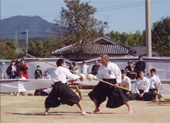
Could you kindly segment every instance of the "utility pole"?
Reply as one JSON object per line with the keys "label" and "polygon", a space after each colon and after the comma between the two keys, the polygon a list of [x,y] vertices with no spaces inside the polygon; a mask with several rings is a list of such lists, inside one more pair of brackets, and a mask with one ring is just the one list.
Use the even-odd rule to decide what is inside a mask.
{"label": "utility pole", "polygon": [[151,7],[150,0],[145,0],[145,4],[146,18],[146,43],[147,55],[148,57],[152,57],[152,44],[151,29]]}
{"label": "utility pole", "polygon": [[26,59],[27,57],[28,45],[28,29],[27,27],[26,34]]}
{"label": "utility pole", "polygon": [[17,32],[17,31],[15,31],[15,44],[17,47],[18,43]]}
{"label": "utility pole", "polygon": [[104,17],[107,17],[107,34],[109,34],[108,31],[109,26],[108,25],[109,21],[108,23],[108,17],[110,17],[110,15]]}

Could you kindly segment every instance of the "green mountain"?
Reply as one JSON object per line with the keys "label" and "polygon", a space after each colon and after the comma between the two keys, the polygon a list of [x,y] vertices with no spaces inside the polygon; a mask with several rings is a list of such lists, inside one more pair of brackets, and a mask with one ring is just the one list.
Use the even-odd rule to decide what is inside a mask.
{"label": "green mountain", "polygon": [[2,19],[1,22],[1,32],[0,39],[5,38],[15,38],[16,36],[16,31],[17,33],[17,38],[20,39],[24,39],[26,38],[26,34],[22,34],[24,31],[25,33],[27,28],[28,30],[28,37],[31,38],[40,37],[44,37],[48,38],[52,36],[52,31],[51,31],[54,26],[55,28],[55,25],[45,20],[38,16],[30,17],[32,16],[15,16],[6,19]]}

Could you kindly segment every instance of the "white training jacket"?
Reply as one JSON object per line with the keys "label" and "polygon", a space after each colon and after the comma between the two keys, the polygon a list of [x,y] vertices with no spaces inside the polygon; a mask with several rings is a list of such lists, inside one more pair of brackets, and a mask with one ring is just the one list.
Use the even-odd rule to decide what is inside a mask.
{"label": "white training jacket", "polygon": [[127,86],[129,91],[131,91],[131,81],[129,77],[126,76],[122,79],[121,84],[122,85],[123,85]]}
{"label": "white training jacket", "polygon": [[142,81],[139,77],[136,81],[135,86],[135,93],[140,93],[139,90],[143,90],[145,94],[146,93],[150,91],[149,90],[150,85],[149,78],[148,80],[145,76]]}
{"label": "white training jacket", "polygon": [[116,79],[117,84],[118,83],[121,83],[121,72],[119,67],[114,63],[109,62],[108,66],[107,67],[103,65],[100,66],[98,72],[98,73],[95,77],[98,79]]}
{"label": "white training jacket", "polygon": [[76,75],[71,73],[69,69],[68,69],[64,67],[60,66],[58,67],[52,72],[51,77],[54,83],[57,82],[61,81],[61,83],[65,83],[64,84],[68,82],[68,80],[75,80],[80,78],[80,76]]}
{"label": "white training jacket", "polygon": [[160,82],[161,85],[161,83],[160,78],[156,75],[155,74],[152,78],[151,75],[148,75],[147,78],[149,79],[150,85],[150,89],[155,89],[155,84],[154,86],[155,82],[158,88]]}

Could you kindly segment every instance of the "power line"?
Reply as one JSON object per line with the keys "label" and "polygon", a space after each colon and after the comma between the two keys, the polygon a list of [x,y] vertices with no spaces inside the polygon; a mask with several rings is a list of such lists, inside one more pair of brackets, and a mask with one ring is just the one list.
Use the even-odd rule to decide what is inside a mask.
{"label": "power line", "polygon": [[[139,2],[136,2],[124,4],[119,5],[111,6],[100,8],[97,9],[100,10],[96,12],[99,12],[108,11],[115,10],[124,9],[136,7],[140,6],[144,6],[145,4],[145,2],[143,1]],[[57,17],[55,18],[59,18],[60,14],[61,13],[44,13],[46,14],[41,14],[27,15],[25,16],[34,16],[49,17],[54,17],[56,14]],[[170,0],[164,0],[160,1],[161,0],[157,1],[150,2],[152,3],[150,4],[154,4],[166,2],[170,1]],[[2,16],[0,17],[7,18],[12,16]]]}
{"label": "power line", "polygon": [[[145,4],[144,0],[143,2],[137,2],[133,3],[135,2],[131,3],[125,4],[113,6],[101,8],[98,9],[100,10],[96,12],[99,12],[108,11],[121,9],[132,8],[133,7],[144,6]],[[170,1],[170,0],[164,0],[160,1],[155,1],[150,4],[154,4],[166,2]]]}

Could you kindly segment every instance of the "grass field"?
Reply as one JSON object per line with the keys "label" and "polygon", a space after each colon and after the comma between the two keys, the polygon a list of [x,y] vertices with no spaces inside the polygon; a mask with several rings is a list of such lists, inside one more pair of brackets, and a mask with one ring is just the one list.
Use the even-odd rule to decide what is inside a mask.
{"label": "grass field", "polygon": [[[65,105],[61,105],[61,106],[57,108],[53,108],[49,110],[49,115],[43,117],[43,113],[45,109],[44,107],[44,103],[46,96],[15,96],[8,94],[1,94],[1,123],[169,123],[170,121],[170,106],[160,106],[158,105],[154,106],[150,106],[148,103],[150,102],[138,101],[130,101],[130,104],[133,109],[134,114],[127,114],[127,107],[124,105],[118,108],[114,109],[110,109],[105,107],[106,103],[106,101],[102,104],[100,108],[100,112],[96,114],[89,114],[94,110],[94,105],[87,95],[90,90],[85,90],[81,89],[81,91],[83,96],[83,100],[81,102],[85,111],[90,115],[84,116],[81,115],[79,110],[76,105],[72,106],[72,107]],[[170,99],[170,95],[163,95],[163,98]],[[29,91],[31,92],[26,92],[29,93],[33,93],[33,91]]]}

